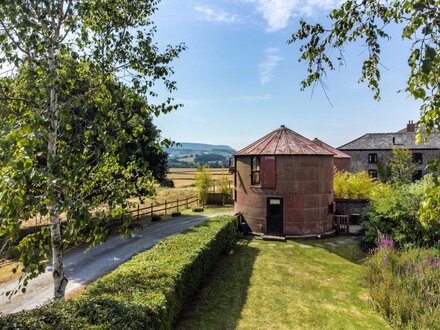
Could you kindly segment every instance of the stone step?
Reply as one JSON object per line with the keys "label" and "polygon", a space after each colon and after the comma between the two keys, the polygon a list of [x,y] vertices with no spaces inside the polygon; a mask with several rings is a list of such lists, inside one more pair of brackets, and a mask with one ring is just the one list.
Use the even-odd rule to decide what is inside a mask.
{"label": "stone step", "polygon": [[286,241],[286,237],[284,236],[265,235],[262,236],[263,240],[270,241]]}

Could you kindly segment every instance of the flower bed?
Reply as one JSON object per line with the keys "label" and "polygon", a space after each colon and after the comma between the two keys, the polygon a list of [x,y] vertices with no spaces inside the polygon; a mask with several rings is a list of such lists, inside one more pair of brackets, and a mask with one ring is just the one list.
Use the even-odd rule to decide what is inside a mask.
{"label": "flower bed", "polygon": [[413,329],[440,329],[440,251],[433,249],[424,249],[416,248],[400,251],[395,250],[393,239],[381,237],[380,244],[375,253],[369,260],[367,278],[370,290],[370,295],[375,306],[395,327]]}

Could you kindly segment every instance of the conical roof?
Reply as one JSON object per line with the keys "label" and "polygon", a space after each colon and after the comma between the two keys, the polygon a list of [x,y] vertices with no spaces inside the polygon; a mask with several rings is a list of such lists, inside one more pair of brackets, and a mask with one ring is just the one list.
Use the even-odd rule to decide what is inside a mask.
{"label": "conical roof", "polygon": [[333,153],[327,150],[310,140],[282,125],[277,129],[244,148],[235,153],[236,156],[253,155],[324,155],[333,156]]}
{"label": "conical roof", "polygon": [[343,152],[329,145],[322,141],[317,138],[316,138],[312,141],[316,144],[328,151],[332,153],[333,153],[335,158],[351,158],[350,156]]}

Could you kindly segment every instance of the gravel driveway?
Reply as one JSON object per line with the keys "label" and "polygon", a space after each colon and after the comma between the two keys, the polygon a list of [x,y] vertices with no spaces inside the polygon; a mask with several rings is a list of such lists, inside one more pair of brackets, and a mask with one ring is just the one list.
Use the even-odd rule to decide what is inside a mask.
{"label": "gravel driveway", "polygon": [[[170,220],[154,223],[141,229],[134,231],[131,238],[121,238],[118,236],[112,237],[102,244],[94,247],[87,252],[83,247],[66,254],[64,261],[66,275],[69,281],[66,290],[66,294],[75,290],[116,268],[117,266],[131,258],[134,255],[150,248],[163,239],[181,232],[188,228],[195,226],[207,220],[208,218],[220,214],[212,214],[204,216],[185,216]],[[27,309],[31,309],[43,304],[52,298],[53,294],[53,289],[51,267],[48,267],[47,271],[28,283],[26,294],[18,293],[9,300],[5,295],[0,295],[0,313],[12,313]],[[0,292],[4,292],[12,289],[16,287],[18,281],[15,280],[0,286]]]}

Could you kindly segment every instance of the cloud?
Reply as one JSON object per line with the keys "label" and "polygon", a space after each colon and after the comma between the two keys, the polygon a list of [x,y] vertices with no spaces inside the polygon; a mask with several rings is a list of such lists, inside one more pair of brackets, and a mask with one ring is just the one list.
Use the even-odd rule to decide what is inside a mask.
{"label": "cloud", "polygon": [[200,13],[204,15],[203,18],[205,20],[211,22],[219,23],[228,24],[240,23],[242,20],[240,16],[226,12],[226,11],[214,9],[214,8],[204,5],[206,6],[195,6],[194,9],[195,10]]}
{"label": "cloud", "polygon": [[274,75],[274,70],[283,59],[282,57],[278,55],[279,49],[274,47],[268,47],[265,51],[266,56],[263,62],[258,65],[260,77],[260,82],[262,85],[266,84],[271,81]]}
{"label": "cloud", "polygon": [[288,26],[290,19],[299,15],[311,16],[325,10],[327,11],[338,6],[341,2],[341,0],[239,0],[243,3],[252,3],[256,5],[256,11],[262,15],[267,25],[267,31],[271,32],[280,30]]}

